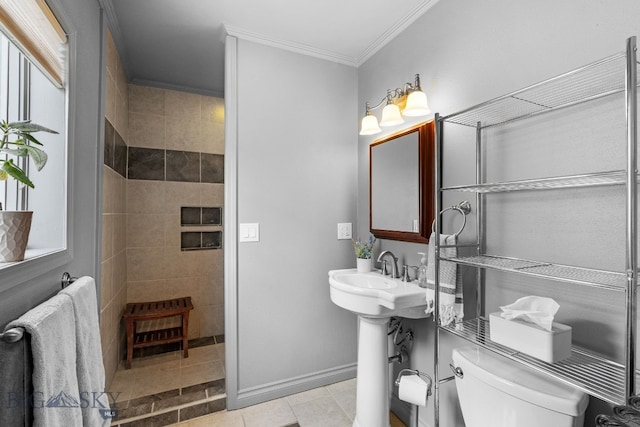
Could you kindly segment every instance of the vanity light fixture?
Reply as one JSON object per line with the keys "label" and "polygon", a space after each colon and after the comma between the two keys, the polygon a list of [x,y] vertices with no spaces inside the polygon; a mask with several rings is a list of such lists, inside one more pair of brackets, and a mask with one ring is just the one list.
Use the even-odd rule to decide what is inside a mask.
{"label": "vanity light fixture", "polygon": [[[387,90],[386,96],[376,105],[372,107],[366,101],[366,113],[362,121],[360,135],[372,135],[381,132],[380,126],[393,126],[404,122],[403,115],[413,117],[428,115],[431,111],[428,105],[426,94],[422,91],[419,74],[415,74],[415,84],[405,83],[403,87],[392,90]],[[370,111],[379,108],[384,104],[383,113],[379,124],[377,119]]]}

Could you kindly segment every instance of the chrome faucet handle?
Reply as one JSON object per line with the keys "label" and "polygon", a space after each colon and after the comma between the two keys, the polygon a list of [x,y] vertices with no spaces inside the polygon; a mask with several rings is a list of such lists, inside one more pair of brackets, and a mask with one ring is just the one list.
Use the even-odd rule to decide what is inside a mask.
{"label": "chrome faucet handle", "polygon": [[[403,278],[402,280],[406,282],[411,282],[417,279],[419,267],[418,266],[404,265],[403,266]],[[411,274],[408,272],[413,269],[413,278],[411,278]]]}
{"label": "chrome faucet handle", "polygon": [[388,269],[387,266],[387,262],[386,260],[382,260],[381,263],[381,274],[384,275],[389,275]]}
{"label": "chrome faucet handle", "polygon": [[418,271],[421,268],[416,265],[410,265],[409,268],[413,270],[413,280],[418,280]]}
{"label": "chrome faucet handle", "polygon": [[402,279],[400,279],[404,282],[411,282],[411,278],[409,276],[409,266],[405,264],[403,264],[403,268]]}

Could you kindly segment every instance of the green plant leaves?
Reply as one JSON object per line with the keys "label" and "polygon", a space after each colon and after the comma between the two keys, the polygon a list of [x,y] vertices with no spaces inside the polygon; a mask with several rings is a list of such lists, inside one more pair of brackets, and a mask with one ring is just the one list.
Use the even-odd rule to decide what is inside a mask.
{"label": "green plant leaves", "polygon": [[[40,146],[44,145],[30,133],[43,131],[57,135],[58,132],[38,124],[27,121],[7,122],[3,120],[0,124],[0,130],[3,134],[0,144],[0,153],[5,153],[11,155],[22,157],[30,157],[39,172],[46,164],[49,156],[41,149],[35,146],[28,144],[31,143]],[[0,160],[0,180],[5,180],[11,177],[28,186],[34,189],[34,185],[24,171],[14,163],[12,159]],[[10,134],[18,138],[14,141],[9,141]]]}
{"label": "green plant leaves", "polygon": [[33,123],[30,121],[20,121],[16,122],[12,122],[8,123],[6,127],[15,129],[17,133],[31,133],[41,131],[56,134],[58,134],[58,132],[37,124]]}
{"label": "green plant leaves", "polygon": [[0,169],[10,176],[22,183],[32,188],[35,188],[34,184],[24,172],[24,171],[17,166],[13,162],[13,158],[5,161]]}
{"label": "green plant leaves", "polygon": [[45,165],[48,159],[48,155],[42,150],[36,147],[30,146],[25,146],[27,152],[29,156],[33,161],[38,171],[40,171]]}

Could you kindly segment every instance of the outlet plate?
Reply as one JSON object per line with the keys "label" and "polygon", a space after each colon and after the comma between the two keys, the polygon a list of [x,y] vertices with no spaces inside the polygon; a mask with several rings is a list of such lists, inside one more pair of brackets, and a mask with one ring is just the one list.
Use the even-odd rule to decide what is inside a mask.
{"label": "outlet plate", "polygon": [[352,223],[338,223],[337,226],[337,238],[340,240],[348,240],[352,239]]}

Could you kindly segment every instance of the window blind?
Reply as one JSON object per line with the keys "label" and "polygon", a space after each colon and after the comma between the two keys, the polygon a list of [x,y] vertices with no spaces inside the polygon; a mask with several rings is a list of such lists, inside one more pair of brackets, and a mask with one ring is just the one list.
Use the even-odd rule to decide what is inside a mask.
{"label": "window blind", "polygon": [[67,37],[62,27],[44,0],[0,0],[0,25],[2,30],[45,75],[50,78],[53,83],[60,87],[64,87]]}

